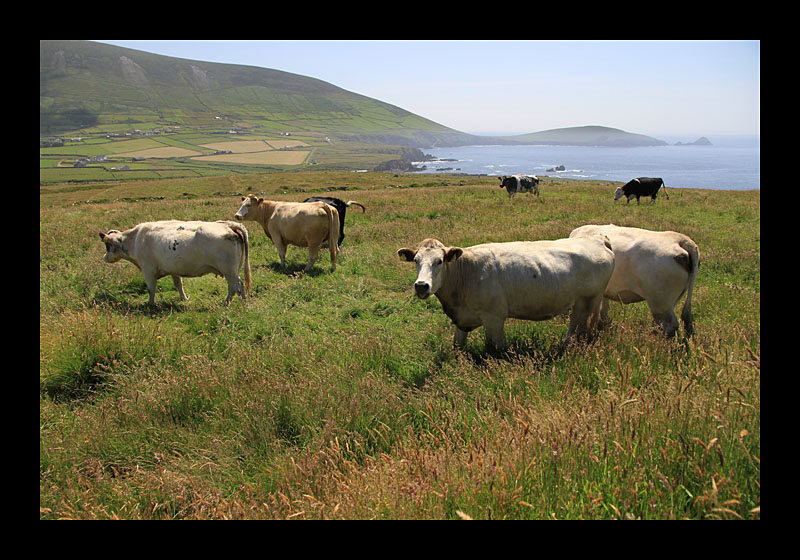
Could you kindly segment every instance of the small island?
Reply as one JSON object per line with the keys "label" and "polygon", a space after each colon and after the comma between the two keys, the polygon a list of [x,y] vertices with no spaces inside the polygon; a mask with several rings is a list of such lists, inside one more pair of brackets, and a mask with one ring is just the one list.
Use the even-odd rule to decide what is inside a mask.
{"label": "small island", "polygon": [[696,140],[697,141],[687,143],[683,143],[679,141],[674,144],[676,146],[709,146],[713,144],[707,138],[703,136]]}

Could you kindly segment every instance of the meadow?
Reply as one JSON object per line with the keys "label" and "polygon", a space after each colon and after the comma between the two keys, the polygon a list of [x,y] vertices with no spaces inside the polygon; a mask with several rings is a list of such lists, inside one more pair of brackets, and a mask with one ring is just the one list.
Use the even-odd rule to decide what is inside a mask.
{"label": "meadow", "polygon": [[[614,183],[542,179],[540,199],[523,194],[510,201],[495,177],[334,172],[330,171],[40,186],[40,519],[760,519],[760,191],[673,190],[654,204],[613,202]],[[569,319],[565,316],[542,322],[507,321],[508,351],[497,356],[486,352],[482,328],[470,333],[464,352],[452,348],[453,328],[436,298],[420,301],[413,294],[414,266],[397,258],[396,250],[434,236],[449,245],[565,237],[579,224],[612,223],[688,234],[700,247],[701,263],[693,300],[696,335],[668,340],[656,334],[646,304],[611,305],[611,323],[589,341],[561,347]],[[283,270],[273,244],[254,222],[244,222],[250,233],[253,290],[248,301],[221,305],[227,291],[225,281],[212,275],[183,281],[189,300],[182,302],[168,277],[159,281],[155,307],[149,307],[143,277],[131,263],[105,264],[99,233],[158,219],[231,219],[247,191],[272,199],[298,201],[319,192],[365,204],[366,213],[350,208],[337,269],[332,274],[326,250],[306,275],[307,250],[290,246]]]}

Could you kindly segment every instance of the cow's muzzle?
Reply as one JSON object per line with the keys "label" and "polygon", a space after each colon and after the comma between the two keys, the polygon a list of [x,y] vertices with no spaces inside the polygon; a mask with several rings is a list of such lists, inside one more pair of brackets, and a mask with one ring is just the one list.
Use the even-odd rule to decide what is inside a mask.
{"label": "cow's muzzle", "polygon": [[427,299],[430,295],[430,285],[426,282],[416,282],[414,285],[414,289],[417,296],[421,299]]}

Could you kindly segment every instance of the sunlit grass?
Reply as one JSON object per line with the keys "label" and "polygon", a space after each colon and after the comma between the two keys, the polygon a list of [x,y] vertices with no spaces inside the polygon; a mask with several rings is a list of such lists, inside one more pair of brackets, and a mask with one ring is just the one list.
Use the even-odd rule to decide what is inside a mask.
{"label": "sunlit grass", "polygon": [[[254,287],[251,299],[224,307],[225,281],[212,275],[183,281],[191,300],[181,302],[168,277],[160,281],[152,309],[139,271],[129,263],[104,264],[98,232],[158,219],[229,219],[239,206],[237,195],[210,196],[222,186],[208,183],[209,194],[188,200],[177,192],[160,201],[117,202],[43,207],[40,212],[40,517],[47,518],[205,519],[209,518],[574,519],[760,518],[760,194],[681,190],[653,206],[614,204],[608,184],[543,180],[541,200],[519,196],[511,202],[490,177],[458,180],[425,176],[438,184],[410,187],[422,177],[359,173],[358,186],[337,195],[364,203],[367,213],[347,213],[346,237],[336,272],[332,274],[324,252],[310,274],[302,274],[306,251],[290,246],[286,270],[280,269],[276,250],[258,226],[249,226]],[[486,354],[482,328],[471,333],[463,353],[452,349],[452,326],[434,297],[422,302],[412,296],[413,266],[398,259],[395,251],[432,235],[451,245],[566,237],[573,227],[591,222],[683,231],[697,241],[702,263],[693,302],[697,334],[690,340],[656,337],[646,305],[611,306],[612,323],[590,342],[562,347],[567,317],[544,322],[507,321],[508,353]],[[279,174],[236,179],[239,187],[251,182],[266,193],[291,184],[304,191],[267,196],[295,201],[329,182],[331,174]]]}

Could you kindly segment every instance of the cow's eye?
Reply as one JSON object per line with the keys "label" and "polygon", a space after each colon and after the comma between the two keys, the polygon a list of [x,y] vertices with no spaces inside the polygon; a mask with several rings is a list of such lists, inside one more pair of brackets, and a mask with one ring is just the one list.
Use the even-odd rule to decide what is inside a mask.
{"label": "cow's eye", "polygon": [[434,262],[434,266],[440,266],[443,262],[444,261],[440,258],[436,258]]}

